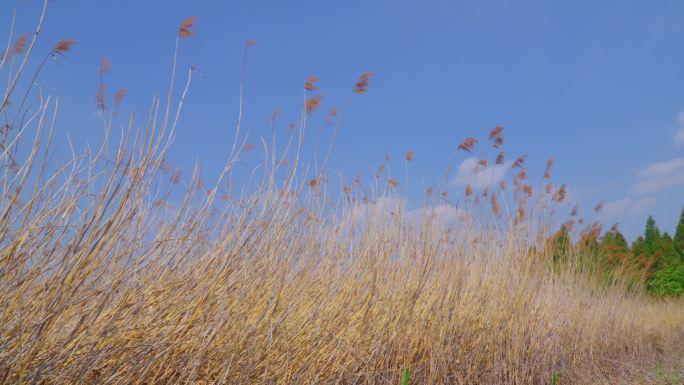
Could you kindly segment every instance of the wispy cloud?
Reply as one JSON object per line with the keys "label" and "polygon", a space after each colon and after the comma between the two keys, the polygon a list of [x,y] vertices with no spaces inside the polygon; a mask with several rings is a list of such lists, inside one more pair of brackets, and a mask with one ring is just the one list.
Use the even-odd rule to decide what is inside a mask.
{"label": "wispy cloud", "polygon": [[628,196],[620,199],[604,203],[602,212],[607,215],[617,218],[623,218],[629,215],[641,215],[647,211],[655,203],[655,199],[647,196],[645,197],[633,198]]}
{"label": "wispy cloud", "polygon": [[662,162],[654,163],[643,168],[637,171],[637,175],[641,178],[633,185],[632,191],[637,194],[643,194],[654,193],[670,187],[684,184],[684,158],[676,158],[671,160]]}
{"label": "wispy cloud", "polygon": [[480,189],[497,184],[504,179],[513,162],[508,161],[503,164],[490,166],[484,166],[478,165],[478,159],[474,157],[465,159],[459,166],[457,174],[451,181],[452,184],[459,185],[463,185],[470,184],[473,188]]}
{"label": "wispy cloud", "polygon": [[668,176],[677,171],[684,169],[684,158],[676,158],[671,160],[662,162],[654,163],[642,168],[637,171],[638,176],[645,178],[651,178],[655,177]]}
{"label": "wispy cloud", "polygon": [[391,216],[401,215],[407,224],[421,225],[425,222],[447,226],[451,226],[464,221],[467,215],[465,211],[448,204],[442,204],[435,206],[424,206],[416,208],[410,210],[406,208],[407,204],[405,200],[392,197],[381,197],[371,202],[365,203],[360,203],[347,213],[343,220],[348,222],[352,222],[358,225],[368,223],[382,223],[390,220]]}
{"label": "wispy cloud", "polygon": [[[632,183],[631,194],[615,200],[604,203],[601,216],[617,219],[626,219],[638,216],[642,216],[656,205],[658,193],[666,189],[678,186],[684,186],[684,158],[674,158],[669,160],[652,163],[635,170],[636,180]],[[678,113],[676,131],[674,138],[674,142],[679,145],[684,145],[684,111]]]}
{"label": "wispy cloud", "polygon": [[387,219],[387,215],[397,214],[403,212],[406,202],[402,199],[390,197],[381,197],[369,203],[360,203],[351,209],[351,211],[347,213],[345,220],[364,223],[370,219],[379,219],[383,220]]}
{"label": "wispy cloud", "polygon": [[674,139],[675,143],[679,145],[684,145],[684,111],[683,111],[679,113],[678,118],[678,123],[677,130],[675,134]]}
{"label": "wispy cloud", "polygon": [[410,221],[417,223],[421,223],[424,221],[431,221],[440,223],[446,225],[454,224],[464,220],[466,216],[465,211],[448,204],[442,204],[434,207],[423,207],[412,210],[407,213],[407,216]]}

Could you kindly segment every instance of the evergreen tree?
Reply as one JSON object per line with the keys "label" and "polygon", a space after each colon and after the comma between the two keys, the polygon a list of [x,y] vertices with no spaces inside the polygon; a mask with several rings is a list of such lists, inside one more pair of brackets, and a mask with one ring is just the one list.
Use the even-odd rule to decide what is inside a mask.
{"label": "evergreen tree", "polygon": [[656,252],[662,252],[662,257],[661,259],[663,267],[675,267],[681,263],[679,256],[674,246],[673,238],[666,232],[661,236],[661,248]]}
{"label": "evergreen tree", "polygon": [[653,254],[661,248],[661,240],[662,242],[660,231],[653,217],[649,216],[647,220],[644,236],[645,251],[650,254]]}
{"label": "evergreen tree", "polygon": [[651,273],[654,273],[661,269],[665,264],[664,262],[663,243],[662,237],[659,229],[653,217],[649,215],[645,228],[644,235],[643,252],[641,253],[642,259],[647,263],[648,269]]}
{"label": "evergreen tree", "polygon": [[633,241],[632,246],[632,251],[634,255],[639,256],[645,254],[646,250],[644,237],[643,236],[639,236],[636,240]]}
{"label": "evergreen tree", "polygon": [[[647,272],[648,262],[643,256],[641,261],[635,256],[625,238],[615,226],[611,231],[607,232],[604,236],[601,243],[601,253],[604,259],[604,264],[608,270],[607,278],[614,277],[622,277],[631,289],[639,286],[639,284],[644,282],[645,274]],[[639,249],[639,243],[643,243],[643,237],[634,242]]]}
{"label": "evergreen tree", "polygon": [[618,231],[615,231],[615,244],[618,246],[627,250],[629,250],[629,246],[626,239],[622,233]]}
{"label": "evergreen tree", "polygon": [[678,224],[676,228],[675,235],[673,241],[675,250],[679,253],[680,261],[684,263],[684,209],[683,207]]}
{"label": "evergreen tree", "polygon": [[625,238],[618,230],[611,230],[604,235],[600,245],[601,249],[601,254],[611,266],[616,266],[625,264],[630,262],[630,250]]}

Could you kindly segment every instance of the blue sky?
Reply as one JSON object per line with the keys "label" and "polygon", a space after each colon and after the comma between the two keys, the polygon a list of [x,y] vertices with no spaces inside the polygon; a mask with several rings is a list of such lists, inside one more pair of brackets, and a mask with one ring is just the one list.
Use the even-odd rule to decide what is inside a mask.
{"label": "blue sky", "polygon": [[[250,51],[247,70],[245,123],[256,143],[259,135],[270,135],[269,117],[274,110],[281,111],[278,133],[286,137],[288,123],[300,115],[304,78],[318,75],[324,110],[351,102],[337,140],[331,167],[352,178],[360,171],[369,179],[387,151],[394,155],[392,170],[403,178],[403,154],[410,149],[416,153],[411,165],[409,198],[420,201],[420,189],[441,179],[454,148],[467,136],[483,138],[495,124],[505,126],[508,156],[527,154],[528,174],[540,176],[549,157],[555,158],[554,182],[569,184],[571,203],[579,202],[590,221],[592,208],[600,201],[606,201],[601,218],[608,226],[617,221],[630,240],[642,231],[647,214],[653,214],[662,229],[672,231],[684,202],[684,3],[680,0],[642,1],[439,0],[411,1],[295,1],[55,0],[51,2],[39,51],[46,52],[58,39],[73,38],[79,43],[60,66],[52,65],[41,75],[40,83],[61,98],[59,127],[81,139],[98,137],[95,98],[99,59],[110,58],[113,70],[106,78],[110,93],[123,86],[130,90],[121,112],[146,112],[152,95],[166,93],[175,36],[180,21],[191,15],[198,16],[195,36],[182,42],[179,66],[184,69],[196,64],[198,76],[193,83],[169,159],[187,168],[198,158],[206,175],[218,172],[230,147],[237,111],[240,61],[245,41],[252,38],[258,44]],[[17,32],[30,31],[42,2],[20,0]],[[350,90],[360,72],[373,71],[369,94],[352,96]],[[0,3],[0,15],[8,21],[15,2]],[[314,127],[319,127],[325,113],[312,116]],[[251,162],[258,163],[260,157],[255,153]]]}

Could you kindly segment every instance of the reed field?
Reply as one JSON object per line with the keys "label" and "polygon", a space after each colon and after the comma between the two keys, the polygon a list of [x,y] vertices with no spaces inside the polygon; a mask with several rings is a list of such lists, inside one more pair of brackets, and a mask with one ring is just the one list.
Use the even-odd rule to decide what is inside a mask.
{"label": "reed field", "polygon": [[[103,90],[96,95],[105,131],[97,146],[70,149],[56,157],[53,142],[65,136],[59,124],[59,98],[42,90],[33,80],[55,60],[68,66],[69,53],[79,47],[76,41],[62,39],[49,53],[34,50],[41,26],[28,36],[10,33],[0,66],[2,84],[0,162],[0,384],[681,384],[684,378],[684,303],[681,298],[658,298],[648,294],[632,273],[617,274],[607,281],[591,261],[591,251],[571,244],[561,259],[554,257],[553,235],[568,218],[554,218],[553,208],[565,200],[565,184],[546,188],[528,180],[525,157],[515,158],[507,181],[484,189],[449,190],[447,185],[435,185],[417,208],[409,204],[403,188],[410,181],[401,167],[419,160],[412,150],[395,157],[395,175],[381,170],[371,182],[342,179],[326,164],[335,145],[322,145],[316,166],[305,153],[311,132],[306,119],[324,114],[337,123],[345,112],[321,110],[315,76],[304,80],[301,116],[293,135],[251,146],[242,124],[242,98],[224,170],[214,181],[201,180],[199,171],[181,173],[166,161],[194,70],[176,65],[176,57],[183,54],[181,42],[192,38],[195,19],[189,18],[179,26],[174,55],[169,95],[154,98],[147,117],[120,112],[115,120],[110,109],[126,95],[124,89],[108,97]],[[504,128],[484,128],[482,139],[468,138],[454,145],[454,157],[467,153],[491,153],[478,166],[503,164]],[[234,175],[244,152],[261,151],[264,162],[245,179]],[[351,88],[353,98],[372,91],[372,74],[365,72]],[[576,237],[600,233],[600,224],[595,224]],[[109,63],[103,60],[100,73],[109,72]],[[245,44],[245,61],[254,41]],[[123,130],[113,122],[124,120]]]}

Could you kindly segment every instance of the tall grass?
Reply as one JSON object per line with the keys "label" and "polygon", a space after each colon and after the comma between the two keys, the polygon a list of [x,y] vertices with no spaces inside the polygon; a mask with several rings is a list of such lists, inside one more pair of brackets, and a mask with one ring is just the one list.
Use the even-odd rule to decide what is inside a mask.
{"label": "tall grass", "polygon": [[[0,383],[88,383],[109,384],[196,383],[209,384],[285,383],[398,384],[409,379],[412,384],[486,384],[575,383],[650,383],[655,362],[669,362],[681,371],[684,340],[684,307],[681,302],[656,301],[618,282],[599,286],[589,269],[578,268],[579,253],[563,268],[555,270],[545,240],[550,230],[547,216],[519,174],[511,200],[501,189],[488,191],[488,198],[472,190],[464,211],[438,201],[410,212],[399,197],[396,178],[377,183],[367,198],[358,184],[345,185],[338,194],[329,190],[324,169],[312,177],[300,157],[307,116],[320,106],[320,97],[306,97],[297,134],[282,154],[264,144],[265,172],[246,189],[234,188],[232,174],[246,144],[237,121],[236,139],[225,168],[212,187],[200,182],[197,171],[187,183],[164,161],[186,93],[174,102],[171,89],[165,105],[155,98],[151,114],[140,122],[134,115],[121,135],[112,134],[112,117],[103,112],[106,134],[99,148],[74,153],[70,160],[56,165],[49,148],[56,131],[57,99],[44,97],[31,81],[28,90],[39,101],[38,106],[7,105],[2,114],[24,118],[7,121],[0,150]],[[11,74],[4,100],[11,100],[25,65],[0,67]],[[178,39],[192,36],[193,18],[182,23]],[[363,74],[353,91],[366,93],[370,74]],[[474,197],[496,201],[486,215]],[[3,64],[29,54],[22,49],[3,57]],[[60,58],[66,51],[63,40],[50,55]],[[504,143],[500,129],[492,138],[496,148]],[[478,141],[467,139],[462,150],[472,151]],[[305,91],[313,91],[315,78],[308,78]],[[176,200],[170,198],[177,189],[185,194]],[[193,70],[189,70],[184,90],[190,85]],[[295,160],[285,168],[284,157]]]}

